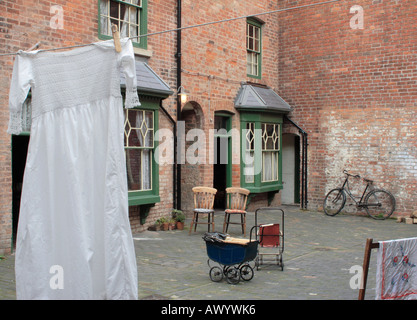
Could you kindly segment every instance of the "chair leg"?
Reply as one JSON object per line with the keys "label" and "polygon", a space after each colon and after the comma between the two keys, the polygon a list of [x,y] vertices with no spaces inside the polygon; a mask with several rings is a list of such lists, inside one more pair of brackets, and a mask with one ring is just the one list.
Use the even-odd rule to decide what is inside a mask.
{"label": "chair leg", "polygon": [[195,213],[195,219],[194,228],[194,232],[196,232],[196,230],[198,222],[198,213]]}
{"label": "chair leg", "polygon": [[225,214],[223,228],[223,233],[227,232],[226,231],[227,218],[228,214],[226,212]]}
{"label": "chair leg", "polygon": [[212,232],[216,231],[215,230],[214,214],[214,213],[215,212],[211,213],[212,217],[211,228],[212,226]]}
{"label": "chair leg", "polygon": [[244,237],[246,237],[246,216],[245,214],[241,214],[242,230],[243,235],[244,233]]}
{"label": "chair leg", "polygon": [[196,214],[195,212],[194,214],[190,225],[189,234],[190,236],[191,234],[191,233],[194,222]]}
{"label": "chair leg", "polygon": [[229,212],[226,226],[226,234],[228,232],[228,228],[230,223],[231,214]]}

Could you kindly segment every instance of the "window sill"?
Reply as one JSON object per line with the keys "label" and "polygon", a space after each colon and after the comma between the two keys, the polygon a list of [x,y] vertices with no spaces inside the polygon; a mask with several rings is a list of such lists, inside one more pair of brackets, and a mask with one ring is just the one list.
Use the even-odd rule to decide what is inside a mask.
{"label": "window sill", "polygon": [[129,194],[129,198],[128,203],[129,201],[129,206],[143,205],[146,204],[152,204],[160,202],[160,198],[159,195],[145,195],[133,194]]}
{"label": "window sill", "polygon": [[250,194],[257,193],[261,193],[273,191],[277,191],[283,189],[282,183],[277,182],[277,183],[259,186],[260,187],[250,186],[242,186],[247,189],[252,193]]}
{"label": "window sill", "polygon": [[153,51],[137,47],[134,47],[133,50],[134,50],[134,54],[140,56],[144,57],[151,58],[153,54]]}

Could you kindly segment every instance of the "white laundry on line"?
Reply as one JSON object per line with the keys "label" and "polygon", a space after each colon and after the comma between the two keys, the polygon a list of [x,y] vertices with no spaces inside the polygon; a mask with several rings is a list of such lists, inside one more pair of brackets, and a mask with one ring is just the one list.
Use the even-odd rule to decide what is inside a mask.
{"label": "white laundry on line", "polygon": [[23,183],[16,249],[16,293],[18,299],[137,299],[137,265],[128,214],[128,198],[124,144],[124,125],[123,100],[120,89],[120,72],[124,73],[126,80],[126,92],[125,107],[130,108],[139,105],[133,49],[130,39],[121,39],[122,52],[116,53],[113,40],[98,42],[90,46],[62,52],[21,52],[16,56],[9,97],[10,118],[8,132],[13,135],[22,132],[22,106],[30,89],[32,90],[32,115],[31,134]]}

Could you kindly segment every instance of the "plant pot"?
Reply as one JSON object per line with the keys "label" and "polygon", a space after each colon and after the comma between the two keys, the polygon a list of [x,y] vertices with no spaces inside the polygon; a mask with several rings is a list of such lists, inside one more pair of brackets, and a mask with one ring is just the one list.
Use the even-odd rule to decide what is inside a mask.
{"label": "plant pot", "polygon": [[174,230],[175,228],[175,224],[174,223],[170,223],[168,229],[170,230]]}
{"label": "plant pot", "polygon": [[184,228],[184,222],[178,222],[180,221],[176,222],[176,226],[178,230],[183,230]]}
{"label": "plant pot", "polygon": [[169,223],[162,223],[161,226],[161,230],[163,231],[167,231],[169,227]]}

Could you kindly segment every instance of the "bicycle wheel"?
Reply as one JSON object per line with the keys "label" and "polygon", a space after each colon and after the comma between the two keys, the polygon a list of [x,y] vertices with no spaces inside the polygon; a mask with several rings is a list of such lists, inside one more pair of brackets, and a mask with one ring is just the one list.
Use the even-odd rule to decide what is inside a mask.
{"label": "bicycle wheel", "polygon": [[330,216],[334,216],[336,215],[341,211],[345,204],[346,200],[346,196],[344,191],[340,188],[335,188],[337,189],[332,189],[326,196],[323,203],[323,209],[326,215]]}
{"label": "bicycle wheel", "polygon": [[368,215],[374,219],[378,220],[382,220],[386,219],[391,216],[395,209],[395,199],[393,195],[389,192],[381,189],[376,189],[367,194],[364,201],[364,206],[366,210]]}

